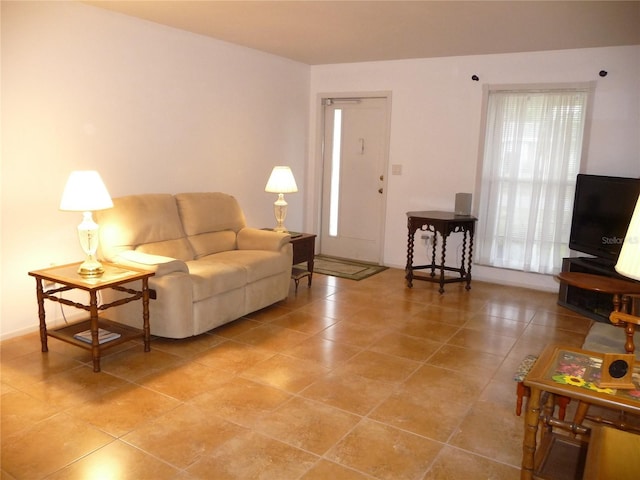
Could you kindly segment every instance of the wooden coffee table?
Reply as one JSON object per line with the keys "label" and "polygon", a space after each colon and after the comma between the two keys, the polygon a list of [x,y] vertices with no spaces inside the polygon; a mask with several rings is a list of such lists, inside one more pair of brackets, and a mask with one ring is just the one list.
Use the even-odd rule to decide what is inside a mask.
{"label": "wooden coffee table", "polygon": [[[555,346],[551,345],[544,350],[524,380],[524,384],[531,390],[525,417],[525,425],[521,479],[530,480],[537,477],[535,472],[545,464],[545,455],[551,452],[554,440],[561,437],[568,441],[568,436],[555,436],[551,430],[556,428],[577,434],[587,435],[590,430],[578,424],[559,420],[553,417],[553,395],[559,395],[570,398],[589,405],[597,405],[608,409],[640,415],[640,386],[636,380],[636,390],[610,389],[595,389],[592,380],[599,377],[603,354],[571,347]],[[538,447],[538,430],[540,423],[546,427],[540,439],[540,446],[549,446],[548,450]],[[543,406],[540,400],[544,391],[549,396]],[[640,365],[635,363],[635,371],[640,371]]]}
{"label": "wooden coffee table", "polygon": [[[42,352],[48,352],[47,336],[59,339],[85,349],[91,350],[92,354],[94,372],[100,372],[100,358],[102,350],[136,338],[142,338],[144,342],[144,352],[150,351],[149,294],[148,279],[155,273],[103,262],[104,274],[98,277],[83,277],[76,272],[80,263],[75,263],[28,272],[36,279],[36,287]],[[45,299],[87,311],[89,315],[89,319],[49,330],[47,329],[44,303]],[[142,329],[138,329],[99,317],[98,312],[136,300],[142,300]],[[98,291],[108,288],[113,289],[129,295],[111,303],[98,305]],[[83,290],[89,294],[89,305],[83,304],[63,298],[61,294],[71,290]],[[98,333],[101,328],[119,336],[101,344]],[[87,330],[92,334],[90,343],[77,338],[76,335]],[[122,286],[135,281],[141,281],[142,288],[139,290]],[[45,290],[46,281],[58,285]]]}

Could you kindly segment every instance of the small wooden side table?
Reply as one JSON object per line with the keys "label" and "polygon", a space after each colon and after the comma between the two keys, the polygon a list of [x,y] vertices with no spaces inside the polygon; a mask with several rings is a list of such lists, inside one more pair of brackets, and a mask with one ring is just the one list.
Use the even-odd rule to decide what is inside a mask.
{"label": "small wooden side table", "polygon": [[[614,389],[598,389],[596,383],[600,376],[600,371],[604,354],[570,347],[550,345],[542,353],[524,380],[525,385],[532,391],[527,406],[524,427],[523,450],[521,480],[530,480],[534,478],[550,478],[542,472],[537,472],[540,468],[544,469],[548,456],[553,452],[555,443],[566,441],[571,438],[565,435],[555,435],[551,429],[556,428],[580,435],[588,435],[590,430],[579,423],[562,421],[554,417],[553,397],[557,395],[561,395],[588,405],[596,405],[616,412],[621,411],[636,415],[640,414],[640,399],[636,395],[640,388],[636,381],[636,390]],[[599,417],[588,417],[592,422],[603,422]],[[540,442],[538,442],[539,427],[543,427]],[[615,426],[619,428],[632,427],[622,423]],[[565,450],[565,462],[572,460]],[[633,369],[637,372],[640,366],[636,363]],[[544,392],[547,396],[546,401],[541,401]],[[584,448],[576,440],[576,448]]]}
{"label": "small wooden side table", "polygon": [[[474,231],[477,218],[470,216],[457,215],[453,212],[433,211],[407,212],[408,221],[407,225],[408,229],[407,260],[405,277],[409,288],[413,286],[413,279],[440,283],[439,293],[444,293],[444,283],[466,282],[465,289],[470,290]],[[417,230],[434,232],[434,241],[432,247],[432,257],[431,264],[425,265],[413,265],[414,237]],[[452,267],[446,266],[446,244],[448,236],[455,232],[463,232],[463,241],[460,267]],[[436,251],[437,237],[436,232],[440,234],[442,243],[441,248],[441,259],[440,264],[436,264]],[[415,275],[413,270],[430,269],[430,276]],[[445,278],[445,271],[459,273],[458,277]],[[440,272],[439,277],[434,276],[436,269]]]}
{"label": "small wooden side table", "polygon": [[311,287],[314,267],[315,247],[316,234],[291,232],[291,242],[293,249],[293,266],[305,262],[307,262],[307,266],[306,270],[295,267],[292,268],[292,278],[294,279],[297,293],[299,281],[306,276],[308,279],[308,286]]}
{"label": "small wooden side table", "polygon": [[[556,277],[559,281],[578,288],[613,295],[613,312],[634,313],[629,310],[630,299],[629,294],[640,294],[640,283],[588,273],[570,272],[561,272]],[[633,353],[635,349],[634,340],[635,325],[631,322],[622,321],[618,323],[613,324],[625,328],[626,337],[625,350],[629,353]]]}
{"label": "small wooden side table", "polygon": [[[101,277],[82,277],[76,272],[80,263],[69,264],[40,270],[30,271],[29,275],[35,277],[42,352],[48,352],[47,336],[62,340],[92,352],[94,372],[100,372],[100,358],[102,350],[135,338],[143,338],[145,352],[150,351],[149,289],[148,280],[155,273],[107,263],[103,263],[104,273]],[[46,299],[90,312],[89,319],[49,330],[47,329],[44,303]],[[97,312],[142,299],[142,329],[138,329],[99,317]],[[131,295],[108,304],[98,305],[98,291],[109,288]],[[86,291],[89,295],[89,304],[87,305],[69,300],[56,295],[73,289]],[[98,333],[101,327],[120,336],[101,345]],[[75,335],[87,330],[91,331],[91,343],[77,339]],[[123,287],[122,285],[140,280],[142,284],[141,290]],[[61,286],[45,290],[44,285],[45,280]]]}

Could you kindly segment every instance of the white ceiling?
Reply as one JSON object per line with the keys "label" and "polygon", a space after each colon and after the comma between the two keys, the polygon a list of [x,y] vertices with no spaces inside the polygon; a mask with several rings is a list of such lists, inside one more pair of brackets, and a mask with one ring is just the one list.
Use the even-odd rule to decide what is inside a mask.
{"label": "white ceiling", "polygon": [[315,1],[309,0],[285,1],[131,0],[93,0],[86,3],[169,26],[270,53],[311,65],[336,63],[550,50],[640,44],[640,1],[401,1]]}

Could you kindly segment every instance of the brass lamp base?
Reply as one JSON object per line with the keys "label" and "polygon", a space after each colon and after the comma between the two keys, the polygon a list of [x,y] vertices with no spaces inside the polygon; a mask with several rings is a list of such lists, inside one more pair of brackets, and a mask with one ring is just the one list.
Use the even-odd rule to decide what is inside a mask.
{"label": "brass lamp base", "polygon": [[80,276],[89,278],[102,276],[104,272],[104,269],[101,263],[96,260],[92,258],[88,259],[80,265],[77,271]]}

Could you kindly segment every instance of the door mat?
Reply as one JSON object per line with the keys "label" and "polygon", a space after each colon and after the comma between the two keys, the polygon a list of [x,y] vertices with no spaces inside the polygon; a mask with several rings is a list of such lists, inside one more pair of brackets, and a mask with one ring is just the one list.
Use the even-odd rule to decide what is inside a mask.
{"label": "door mat", "polygon": [[345,259],[330,257],[322,255],[317,255],[314,259],[314,273],[318,273],[337,277],[350,279],[358,281],[369,277],[387,269],[388,267]]}

